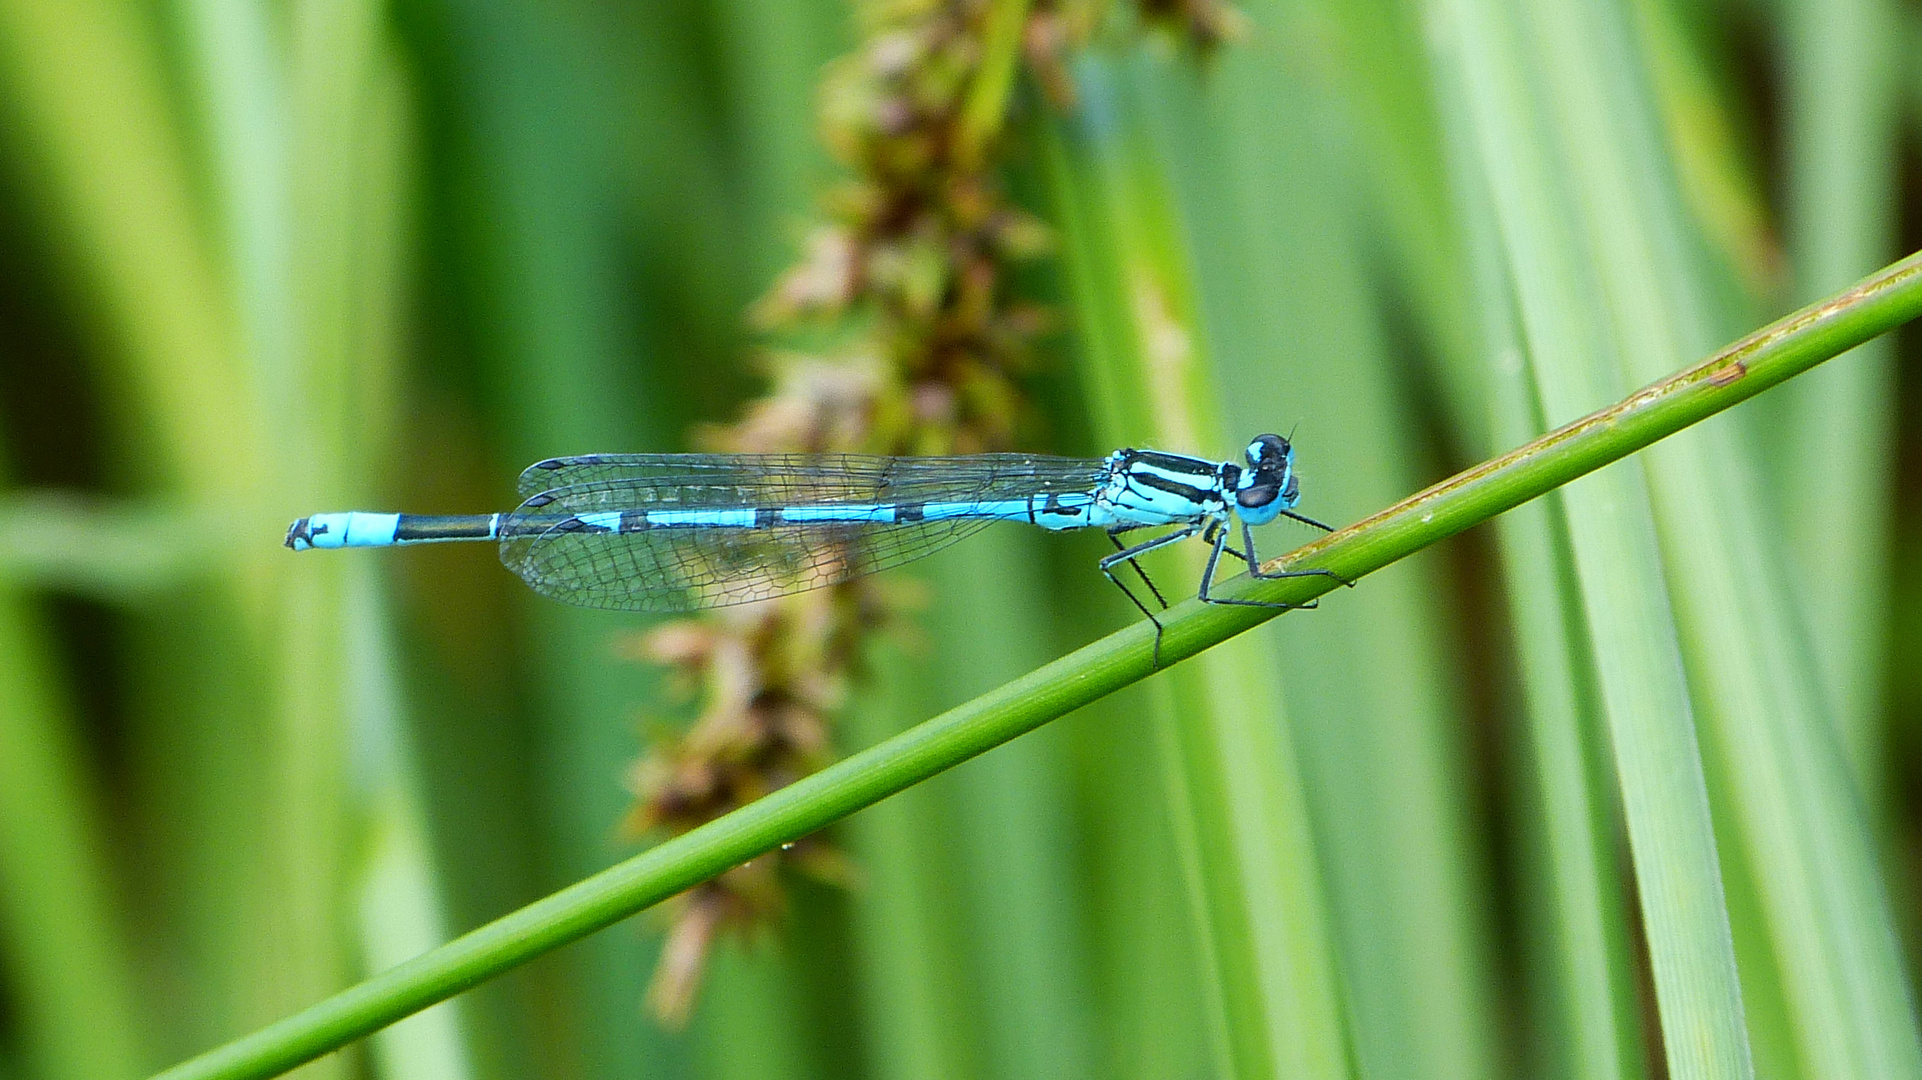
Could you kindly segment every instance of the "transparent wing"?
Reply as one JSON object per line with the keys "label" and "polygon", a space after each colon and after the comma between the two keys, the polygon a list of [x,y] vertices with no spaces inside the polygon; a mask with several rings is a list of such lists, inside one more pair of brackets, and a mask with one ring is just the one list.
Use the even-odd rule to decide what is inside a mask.
{"label": "transparent wing", "polygon": [[895,505],[981,501],[1094,490],[1106,465],[1104,461],[1007,454],[930,458],[895,458],[853,455],[599,455],[542,462],[521,476],[525,502],[502,523],[501,560],[543,595],[588,607],[675,612],[740,603],[816,588],[918,559],[986,526],[987,516],[904,523],[824,523],[656,528],[616,533],[582,526],[580,515],[653,510],[768,509],[850,504]]}
{"label": "transparent wing", "polygon": [[866,489],[893,458],[859,455],[651,454],[592,454],[543,460],[525,469],[518,479],[518,495],[523,500],[542,493],[576,486],[603,485],[620,482],[686,486],[693,490],[714,489],[716,496],[739,483],[757,491],[775,470],[788,470],[804,462],[815,463],[822,477],[839,476],[854,487],[850,494]]}
{"label": "transparent wing", "polygon": [[1106,461],[1021,454],[989,454],[936,457],[896,457],[844,454],[605,454],[545,460],[522,472],[517,491],[524,501],[545,494],[592,493],[605,500],[596,510],[645,509],[655,506],[692,509],[801,506],[848,502],[961,501],[965,499],[1090,490],[1105,471]]}

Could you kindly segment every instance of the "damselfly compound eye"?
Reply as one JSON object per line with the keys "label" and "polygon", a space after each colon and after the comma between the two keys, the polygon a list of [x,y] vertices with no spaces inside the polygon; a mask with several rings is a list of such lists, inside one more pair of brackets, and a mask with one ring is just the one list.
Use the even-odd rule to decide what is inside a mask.
{"label": "damselfly compound eye", "polygon": [[1285,465],[1289,457],[1291,449],[1288,440],[1276,434],[1264,434],[1256,438],[1246,449],[1246,456],[1251,466],[1257,469],[1279,469]]}
{"label": "damselfly compound eye", "polygon": [[1236,501],[1239,506],[1246,509],[1254,509],[1269,505],[1281,494],[1281,488],[1276,484],[1258,484],[1241,489],[1236,495]]}

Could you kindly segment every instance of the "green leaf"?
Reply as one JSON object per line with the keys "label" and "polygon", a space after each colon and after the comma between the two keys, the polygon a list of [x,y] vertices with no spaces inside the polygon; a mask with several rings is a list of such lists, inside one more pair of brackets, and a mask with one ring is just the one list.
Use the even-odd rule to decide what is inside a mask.
{"label": "green leaf", "polygon": [[[1586,616],[1611,723],[1670,1067],[1674,1075],[1746,1076],[1751,1071],[1746,1025],[1691,714],[1699,715],[1734,804],[1725,814],[1754,876],[1763,923],[1736,929],[1767,936],[1779,987],[1755,964],[1740,973],[1744,982],[1783,996],[1801,1067],[1810,1075],[1906,1075],[1922,1067],[1912,1008],[1870,838],[1810,660],[1757,458],[1739,425],[1722,420],[1666,444],[1646,457],[1646,478],[1623,474],[1609,490],[1576,484],[1564,496]],[[1509,283],[1484,303],[1515,303],[1538,393],[1549,420],[1572,414],[1704,347],[1718,325],[1709,298],[1719,293],[1692,252],[1696,239],[1657,137],[1634,35],[1618,13],[1599,5],[1526,5],[1506,21],[1489,5],[1462,5],[1460,45],[1479,160],[1473,169],[1492,192]]]}
{"label": "green leaf", "polygon": [[53,1080],[120,1080],[138,1075],[145,1061],[129,977],[133,969],[108,889],[101,817],[83,770],[71,714],[58,699],[55,670],[31,613],[18,591],[0,591],[0,927],[17,990],[23,1050],[36,1067],[35,1074]]}
{"label": "green leaf", "polygon": [[52,1080],[122,1080],[138,1075],[150,1050],[142,1045],[144,1021],[130,993],[133,964],[110,887],[103,819],[76,735],[74,713],[59,690],[59,676],[44,626],[21,589],[0,583],[0,934],[17,996],[22,1050],[36,1074]]}
{"label": "green leaf", "polygon": [[[1691,708],[1644,479],[1633,470],[1614,470],[1562,492],[1580,594],[1612,740],[1670,1071],[1676,1077],[1744,1080],[1753,1074],[1740,990]],[[1463,2],[1445,7],[1455,38],[1444,46],[1454,65],[1447,76],[1461,79],[1473,161],[1464,183],[1486,185],[1502,246],[1508,294],[1484,298],[1483,303],[1514,303],[1541,408],[1551,422],[1619,394],[1623,375],[1613,364],[1610,311],[1590,299],[1610,268],[1586,258],[1592,242],[1581,226],[1628,213],[1621,193],[1588,175],[1613,159],[1591,113],[1624,43],[1621,29],[1590,7],[1547,10],[1542,6]],[[1573,57],[1600,42],[1600,58]]]}
{"label": "green leaf", "polygon": [[[1767,445],[1792,440],[1793,452],[1775,454],[1775,481],[1799,498],[1777,503],[1797,586],[1790,593],[1806,612],[1807,637],[1834,723],[1869,804],[1876,805],[1883,775],[1878,744],[1886,634],[1895,401],[1895,356],[1890,342],[1875,342],[1790,390],[1768,417]],[[1916,56],[1900,42],[1897,6],[1884,0],[1799,0],[1784,7],[1785,116],[1788,127],[1787,232],[1798,301],[1819,295],[1885,261],[1894,231],[1900,58]]]}
{"label": "green leaf", "polygon": [[[1522,690],[1526,748],[1530,755],[1520,800],[1534,870],[1527,883],[1529,928],[1543,960],[1532,956],[1529,974],[1543,1046],[1535,1049],[1558,1073],[1587,1080],[1620,1080],[1645,1074],[1621,876],[1609,786],[1604,708],[1594,674],[1592,646],[1586,629],[1565,509],[1559,492],[1515,509],[1498,520],[1502,573],[1507,588]],[[1520,442],[1546,426],[1525,365],[1519,327],[1510,304],[1481,304],[1490,431],[1503,443]],[[1507,293],[1500,246],[1486,192],[1469,185],[1462,201],[1476,285],[1483,296],[1500,297]],[[1467,121],[1458,113],[1450,113],[1460,154]],[[1460,94],[1445,96],[1444,103],[1459,109]]]}

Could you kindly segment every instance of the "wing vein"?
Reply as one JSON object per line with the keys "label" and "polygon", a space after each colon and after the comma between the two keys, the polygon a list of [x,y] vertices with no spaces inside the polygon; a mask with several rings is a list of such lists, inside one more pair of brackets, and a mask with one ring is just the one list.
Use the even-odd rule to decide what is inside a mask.
{"label": "wing vein", "polygon": [[1107,466],[1104,460],[1004,454],[925,458],[848,455],[634,455],[558,458],[531,466],[521,477],[522,506],[502,522],[501,560],[540,593],[574,604],[628,610],[681,611],[753,601],[816,588],[919,559],[988,525],[988,518],[966,517],[894,522],[759,523],[751,527],[607,528],[606,523],[651,510],[778,509],[843,505],[906,505],[980,501],[1095,490]]}

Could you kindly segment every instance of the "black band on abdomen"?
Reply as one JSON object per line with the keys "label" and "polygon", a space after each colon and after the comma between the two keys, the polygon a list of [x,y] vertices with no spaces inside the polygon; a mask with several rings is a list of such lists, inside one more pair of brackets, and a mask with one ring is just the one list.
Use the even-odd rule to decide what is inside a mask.
{"label": "black band on abdomen", "polygon": [[401,514],[393,537],[396,543],[491,539],[495,534],[495,515],[423,515]]}

